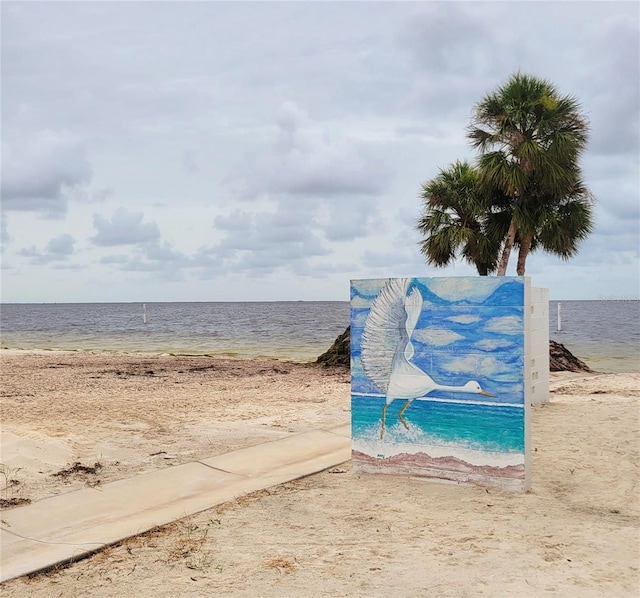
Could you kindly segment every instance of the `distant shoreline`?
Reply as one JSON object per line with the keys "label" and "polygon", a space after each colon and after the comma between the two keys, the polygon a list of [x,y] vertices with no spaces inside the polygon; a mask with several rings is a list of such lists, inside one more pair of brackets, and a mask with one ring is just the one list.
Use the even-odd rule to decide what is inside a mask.
{"label": "distant shoreline", "polygon": [[[20,347],[2,345],[0,352],[43,353],[77,353],[152,357],[182,357],[251,360],[275,360],[302,364],[315,362],[317,358],[326,348],[300,350],[282,349],[271,352],[219,351],[198,352],[178,351],[163,351],[159,350],[143,351],[138,349],[112,348]],[[578,353],[576,355],[598,374],[635,373],[640,373],[640,360],[633,356],[621,357],[601,356],[588,356]]]}
{"label": "distant shoreline", "polygon": [[84,348],[47,348],[13,347],[1,346],[0,354],[13,355],[20,354],[24,355],[35,354],[78,354],[132,357],[163,358],[186,358],[235,359],[245,361],[253,361],[272,360],[302,364],[314,362],[317,356],[309,357],[308,359],[276,356],[267,354],[248,354],[237,352],[204,352],[200,353],[178,352],[144,351],[136,350]]}

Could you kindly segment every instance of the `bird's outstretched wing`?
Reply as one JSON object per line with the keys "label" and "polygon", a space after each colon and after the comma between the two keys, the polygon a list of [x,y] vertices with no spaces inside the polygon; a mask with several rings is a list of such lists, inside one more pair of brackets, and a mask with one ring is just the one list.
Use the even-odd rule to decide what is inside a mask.
{"label": "bird's outstretched wing", "polygon": [[[364,372],[374,385],[383,393],[387,392],[394,357],[399,350],[404,352],[407,348],[409,343],[408,324],[408,317],[406,301],[417,303],[417,299],[410,300],[407,294],[411,279],[399,279],[395,278],[388,281],[372,304],[364,328],[361,345],[361,355]],[[417,321],[417,314],[410,328],[412,333]],[[416,288],[420,303],[420,308],[422,304],[422,298]],[[413,291],[410,297],[414,295]]]}
{"label": "bird's outstretched wing", "polygon": [[411,339],[421,312],[423,304],[423,299],[418,289],[414,288],[405,299],[404,308],[405,306],[406,317],[405,328],[407,336],[406,346],[404,350],[405,359],[410,360],[414,355],[414,348]]}

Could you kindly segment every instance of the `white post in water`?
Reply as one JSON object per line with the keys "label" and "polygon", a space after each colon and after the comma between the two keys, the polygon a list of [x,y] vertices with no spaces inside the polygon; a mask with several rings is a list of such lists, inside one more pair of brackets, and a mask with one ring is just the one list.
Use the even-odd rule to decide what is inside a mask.
{"label": "white post in water", "polygon": [[562,329],[561,318],[561,303],[558,303],[557,308],[557,330],[559,333]]}
{"label": "white post in water", "polygon": [[147,322],[146,305],[147,304],[143,304],[143,323],[146,324]]}

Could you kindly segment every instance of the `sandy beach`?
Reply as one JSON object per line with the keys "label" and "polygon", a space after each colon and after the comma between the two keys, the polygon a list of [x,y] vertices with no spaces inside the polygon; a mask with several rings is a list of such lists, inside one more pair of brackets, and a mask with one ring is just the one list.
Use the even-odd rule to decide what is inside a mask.
{"label": "sandy beach", "polygon": [[[640,374],[552,374],[551,403],[533,408],[533,491],[514,493],[457,484],[440,484],[409,477],[352,473],[349,462],[323,473],[246,496],[125,542],[65,568],[2,584],[3,596],[320,596],[638,596],[640,585]],[[134,355],[105,353],[1,350],[0,414],[2,418],[0,496],[6,503],[40,499],[225,452],[317,428],[349,422],[349,372],[277,361]]]}

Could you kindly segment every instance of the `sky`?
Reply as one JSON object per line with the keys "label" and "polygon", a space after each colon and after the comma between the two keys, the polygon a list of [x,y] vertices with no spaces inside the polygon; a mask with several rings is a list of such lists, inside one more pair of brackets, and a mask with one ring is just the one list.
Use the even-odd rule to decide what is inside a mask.
{"label": "sky", "polygon": [[[582,162],[584,179],[595,197],[595,230],[569,262],[537,252],[527,259],[527,273],[534,286],[549,288],[551,299],[637,299],[640,294],[639,114],[640,110],[640,5],[634,2],[256,2],[1,2],[2,302],[59,302],[349,300],[349,279],[403,276],[460,276],[476,274],[466,263],[438,270],[424,263],[415,226],[422,209],[420,186],[452,162],[477,157],[465,138],[474,105],[518,70],[551,80],[561,93],[577,96],[591,124],[590,142]],[[515,275],[515,254],[506,274]]]}

